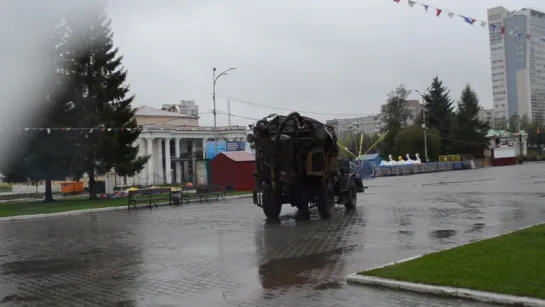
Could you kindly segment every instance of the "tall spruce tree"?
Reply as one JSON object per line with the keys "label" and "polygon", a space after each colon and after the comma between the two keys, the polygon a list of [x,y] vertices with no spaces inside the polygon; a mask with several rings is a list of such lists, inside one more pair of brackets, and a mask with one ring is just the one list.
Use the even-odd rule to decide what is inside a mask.
{"label": "tall spruce tree", "polygon": [[402,84],[389,93],[386,104],[382,105],[381,110],[383,125],[382,132],[390,131],[384,138],[382,147],[384,154],[390,154],[393,150],[396,136],[399,131],[407,126],[407,120],[409,119],[410,113],[408,109],[407,99],[411,90],[407,90],[403,84]]}
{"label": "tall spruce tree", "polygon": [[428,92],[423,95],[424,101],[424,108],[426,111],[426,125],[430,128],[434,128],[438,129],[441,137],[441,153],[447,153],[451,151],[450,144],[447,138],[449,138],[451,133],[451,126],[454,118],[453,107],[453,103],[449,95],[449,90],[444,86],[442,81],[439,80],[438,76],[435,76],[430,87]]}
{"label": "tall spruce tree", "polygon": [[488,142],[486,136],[490,127],[488,123],[480,120],[478,116],[480,108],[477,95],[470,85],[467,85],[462,92],[460,100],[458,104],[458,111],[455,116],[455,121],[453,127],[452,137],[458,141],[452,144],[453,148],[460,154],[470,154],[476,157],[482,157]]}
{"label": "tall spruce tree", "polygon": [[521,122],[521,118],[518,113],[516,113],[509,117],[507,125],[507,129],[509,132],[516,133],[519,131]]}
{"label": "tall spruce tree", "polygon": [[123,176],[132,176],[140,172],[147,161],[149,157],[138,157],[138,146],[134,146],[139,134],[135,117],[135,110],[131,104],[135,97],[129,95],[129,87],[127,83],[127,72],[122,65],[123,58],[114,44],[111,28],[111,21],[103,9],[97,10],[90,9],[87,14],[93,17],[86,20],[70,18],[68,23],[71,30],[69,37],[72,48],[72,63],[71,72],[74,76],[74,92],[73,101],[76,114],[74,124],[81,127],[105,129],[105,133],[91,133],[80,136],[77,141],[78,147],[77,154],[80,158],[79,162],[74,165],[77,175],[87,174],[89,178],[89,195],[91,199],[97,198],[95,175],[105,174],[115,169],[117,174]]}
{"label": "tall spruce tree", "polygon": [[28,180],[36,182],[44,181],[45,185],[44,201],[49,202],[53,201],[52,180],[64,180],[69,173],[69,163],[72,152],[72,141],[69,134],[55,132],[47,128],[66,127],[70,114],[67,113],[67,95],[66,78],[63,67],[64,63],[62,55],[63,43],[63,38],[65,31],[61,18],[52,20],[51,27],[52,31],[48,41],[48,48],[44,50],[42,66],[35,69],[44,70],[46,78],[40,81],[40,86],[34,92],[34,98],[36,105],[37,115],[31,118],[22,126],[36,129],[27,130],[19,139],[21,143],[11,153],[11,158],[3,171],[9,181],[19,182]]}

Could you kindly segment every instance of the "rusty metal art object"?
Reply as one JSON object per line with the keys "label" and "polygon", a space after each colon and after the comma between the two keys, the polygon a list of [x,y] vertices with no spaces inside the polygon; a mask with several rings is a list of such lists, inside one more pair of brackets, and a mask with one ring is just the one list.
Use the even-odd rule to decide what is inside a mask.
{"label": "rusty metal art object", "polygon": [[347,209],[354,209],[357,201],[357,192],[353,172],[338,167],[338,158],[339,150],[335,133],[333,128],[312,118],[302,116],[296,111],[285,116],[273,114],[249,126],[253,130],[247,137],[248,143],[253,144],[256,154],[256,184],[254,190],[254,203],[262,208],[267,218],[276,218],[280,215],[282,204],[289,204],[299,209],[298,214],[303,219],[309,218],[309,208],[316,207],[323,219],[330,216],[335,203],[343,204]]}

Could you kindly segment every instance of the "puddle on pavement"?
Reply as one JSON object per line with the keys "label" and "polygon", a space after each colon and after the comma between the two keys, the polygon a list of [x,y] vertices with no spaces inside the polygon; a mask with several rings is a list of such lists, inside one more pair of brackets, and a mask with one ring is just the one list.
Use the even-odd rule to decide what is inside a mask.
{"label": "puddle on pavement", "polygon": [[[361,245],[350,245],[352,246],[343,247],[315,254],[289,258],[276,259],[268,262],[259,267],[259,275],[262,287],[268,290],[284,287],[295,287],[307,285],[315,285],[319,287],[337,287],[338,283],[330,280],[333,276],[313,276],[312,270],[325,270],[325,267],[329,265],[335,266],[342,265],[342,254],[353,251],[361,247]],[[334,270],[338,270],[337,266]]]}
{"label": "puddle on pavement", "polygon": [[404,230],[399,230],[398,233],[403,234],[409,236],[414,236],[415,232],[414,231]]}
{"label": "puddle on pavement", "polygon": [[80,260],[54,259],[49,260],[38,260],[18,261],[6,263],[1,266],[4,268],[3,275],[14,274],[19,274],[46,275],[67,272],[77,269],[82,268],[86,266],[85,262]]}
{"label": "puddle on pavement", "polygon": [[0,303],[19,302],[27,302],[38,301],[41,299],[39,298],[30,296],[22,297],[18,295],[13,294],[11,295],[7,295],[0,299]]}
{"label": "puddle on pavement", "polygon": [[443,186],[453,184],[467,183],[480,182],[493,180],[494,178],[489,177],[489,178],[476,179],[455,181],[442,181],[430,183],[426,183],[421,185],[422,186]]}
{"label": "puddle on pavement", "polygon": [[466,231],[466,233],[473,232],[479,232],[487,225],[483,223],[474,223],[472,226],[472,228]]}
{"label": "puddle on pavement", "polygon": [[436,230],[430,232],[430,236],[434,238],[441,239],[449,238],[455,235],[457,231],[453,230]]}
{"label": "puddle on pavement", "polygon": [[335,280],[337,281],[333,281],[320,284],[312,288],[315,290],[322,290],[335,289],[339,289],[343,287],[345,283],[344,280]]}
{"label": "puddle on pavement", "polygon": [[136,300],[122,300],[124,301],[120,301],[116,302],[115,306],[118,307],[134,307],[138,306],[138,304]]}

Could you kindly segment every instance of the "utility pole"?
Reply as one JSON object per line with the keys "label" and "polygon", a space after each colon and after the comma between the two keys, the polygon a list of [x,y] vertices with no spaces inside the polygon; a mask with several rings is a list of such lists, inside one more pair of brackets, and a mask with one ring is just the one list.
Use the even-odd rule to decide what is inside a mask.
{"label": "utility pole", "polygon": [[[426,116],[427,110],[425,109],[422,110],[423,118],[422,128],[424,129],[424,136],[425,156],[425,161],[428,162],[429,162],[427,146],[427,135]],[[415,90],[421,97],[422,99],[423,104],[425,101],[423,94],[419,90]],[[424,91],[425,94],[428,90],[429,92],[429,87]]]}
{"label": "utility pole", "polygon": [[538,156],[541,156],[541,150],[540,133],[540,129],[541,128],[537,127],[537,143],[538,149],[537,147],[538,152]]}
{"label": "utility pole", "polygon": [[427,142],[427,135],[426,118],[426,110],[423,110],[423,122],[422,126],[424,130],[424,136],[425,154],[425,161],[427,162],[429,161],[428,157]]}
{"label": "utility pole", "polygon": [[230,128],[231,124],[231,109],[230,100],[229,98],[227,102],[228,112],[228,125]]}
{"label": "utility pole", "polygon": [[523,149],[522,140],[521,127],[520,118],[519,118],[517,127],[518,125],[517,131],[518,129],[518,135],[519,147],[520,153],[519,153],[522,158],[523,154]]}
{"label": "utility pole", "polygon": [[213,128],[214,140],[215,154],[217,154],[218,147],[217,143],[218,139],[217,134],[217,124],[216,117],[217,119],[216,104],[216,99],[215,91],[216,83],[219,78],[224,75],[227,75],[228,72],[237,68],[234,66],[224,71],[216,76],[216,69],[217,68],[213,67],[213,97],[212,95],[213,101],[213,111],[212,111],[214,118],[214,124]]}

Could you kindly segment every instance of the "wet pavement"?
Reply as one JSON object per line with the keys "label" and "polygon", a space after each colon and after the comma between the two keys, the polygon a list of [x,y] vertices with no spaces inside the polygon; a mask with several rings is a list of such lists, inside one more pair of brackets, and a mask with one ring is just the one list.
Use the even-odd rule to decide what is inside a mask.
{"label": "wet pavement", "polygon": [[0,223],[0,306],[240,306],[374,306],[493,306],[463,300],[442,298],[377,288],[349,285],[343,280],[349,273],[409,257],[454,246],[540,222],[545,220],[545,164],[528,164],[519,166],[372,179],[365,183],[371,188],[364,194],[360,194],[357,212],[347,213],[341,207],[330,220],[295,221],[293,209],[285,205],[280,224],[266,224],[261,210],[253,205],[249,199],[148,210],[104,212],[86,215]]}

